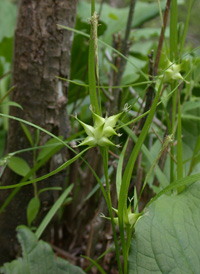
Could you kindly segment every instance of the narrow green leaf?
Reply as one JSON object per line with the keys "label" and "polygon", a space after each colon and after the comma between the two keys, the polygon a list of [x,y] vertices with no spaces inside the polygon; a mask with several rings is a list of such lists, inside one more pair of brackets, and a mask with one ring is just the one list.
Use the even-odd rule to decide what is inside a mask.
{"label": "narrow green leaf", "polygon": [[[111,46],[100,39],[98,39],[98,42],[105,46],[106,47],[110,49],[114,52],[116,53],[123,58],[135,68],[136,68],[136,69],[148,82],[148,76],[139,68],[131,61],[130,60],[129,58],[122,54],[117,50]],[[87,34],[81,31],[71,28],[67,26],[65,26],[58,24],[58,26],[64,29],[72,31],[75,33],[82,35],[88,38],[89,38],[91,37]]]}
{"label": "narrow green leaf", "polygon": [[28,226],[30,226],[32,222],[33,222],[37,215],[39,211],[40,207],[40,201],[38,197],[33,197],[30,201],[27,207],[27,216]]}
{"label": "narrow green leaf", "polygon": [[200,121],[200,117],[198,116],[187,114],[182,114],[181,117],[183,119],[189,120]]}
{"label": "narrow green leaf", "polygon": [[178,12],[177,7],[177,0],[172,0],[171,2],[170,19],[170,57],[171,61],[173,61],[177,60],[177,46],[178,42],[177,37],[177,16]]}
{"label": "narrow green leaf", "polygon": [[[155,83],[154,81],[145,81],[143,82],[131,83],[131,84],[116,86],[103,86],[105,85],[95,86],[98,88],[115,89],[131,87],[143,85]],[[79,80],[72,80],[57,76],[56,78],[60,79],[61,80],[66,81],[73,84],[80,86],[87,87],[89,87],[89,85]]]}
{"label": "narrow green leaf", "polygon": [[[157,177],[159,181],[161,187],[164,188],[168,185],[169,185],[169,182],[166,176],[157,164],[156,163],[154,170],[155,174]],[[143,153],[147,159],[150,165],[151,164],[154,162],[154,159],[150,152],[145,145],[144,143],[141,148],[141,149]],[[134,134],[132,130],[126,126],[124,129],[130,137],[135,143],[137,143],[138,137]]]}
{"label": "narrow green leaf", "polygon": [[[177,137],[177,179],[182,179],[183,177],[183,161],[182,144],[182,137],[181,120],[181,110],[180,99],[179,97],[178,110],[178,120]],[[182,191],[184,188],[185,187],[179,189],[179,191]]]}
{"label": "narrow green leaf", "polygon": [[180,51],[179,53],[181,58],[183,51],[183,50],[185,43],[186,38],[188,30],[189,22],[190,19],[192,6],[196,0],[189,0],[187,15],[186,21],[184,27],[184,29],[181,42]]}
{"label": "narrow green leaf", "polygon": [[86,148],[86,149],[82,151],[74,157],[63,164],[59,167],[53,171],[47,174],[35,179],[30,180],[30,181],[18,183],[18,184],[4,186],[0,186],[0,189],[4,189],[17,188],[15,187],[19,188],[19,187],[34,183],[38,182],[56,174],[65,168],[70,165],[75,161],[85,152],[89,149],[91,148],[89,147]]}
{"label": "narrow green leaf", "polygon": [[96,72],[95,74],[96,69],[95,50],[95,39],[97,39],[97,36],[96,38],[94,37],[93,26],[91,22],[90,38],[89,51],[88,69],[89,85],[89,91],[91,104],[94,112],[100,115],[100,110],[98,102],[97,92],[96,87]]}
{"label": "narrow green leaf", "polygon": [[8,160],[8,164],[9,168],[17,174],[24,177],[24,175],[25,177],[30,170],[31,170],[28,164],[23,158],[15,156],[13,156]]}
{"label": "narrow green leaf", "polygon": [[27,126],[22,123],[20,123],[23,130],[31,146],[33,146],[34,145],[32,137],[30,132]]}
{"label": "narrow green leaf", "polygon": [[9,102],[5,102],[1,103],[1,106],[14,106],[19,108],[23,110],[22,106],[21,105],[17,103],[12,101],[7,101]]}
{"label": "narrow green leaf", "polygon": [[117,167],[116,178],[116,187],[118,199],[119,200],[120,191],[122,179],[122,178],[123,162],[125,154],[126,149],[129,141],[129,139],[128,137],[126,142],[127,143],[125,143],[122,151],[120,155]]}
{"label": "narrow green leaf", "polygon": [[190,167],[188,173],[188,175],[190,175],[193,169],[200,160],[200,154],[199,156],[200,150],[200,135],[199,135],[196,141],[195,147],[193,153],[192,158],[190,163]]}
{"label": "narrow green leaf", "polygon": [[[162,87],[162,80],[159,87],[155,97],[150,111],[144,126],[139,137],[137,142],[135,145],[130,157],[123,176],[120,192],[118,208],[119,226],[121,239],[122,243],[122,247],[124,259],[124,263],[127,264],[127,255],[128,257],[127,250],[124,232],[124,217],[128,219],[127,204],[128,195],[128,191],[132,174],[135,163],[135,162],[140,151],[142,145],[145,139],[149,129],[154,116]],[[126,264],[124,269],[128,269],[127,268]]]}
{"label": "narrow green leaf", "polygon": [[183,178],[172,183],[164,189],[161,191],[153,198],[151,200],[146,206],[147,207],[155,201],[164,194],[165,194],[170,191],[178,189],[180,187],[186,186],[194,183],[199,180],[200,180],[200,173],[197,173]]}
{"label": "narrow green leaf", "polygon": [[38,196],[42,193],[46,191],[56,191],[54,190],[59,191],[63,190],[62,189],[62,187],[49,187],[41,189],[38,191]]}
{"label": "narrow green leaf", "polygon": [[[59,150],[60,149],[61,149],[63,145],[59,142],[58,141],[57,139],[53,138],[51,138],[51,139],[47,141],[45,145],[41,150],[38,155],[37,160],[38,161],[39,161],[46,157],[50,152],[56,148],[57,145]],[[58,137],[62,140],[64,139],[62,137]]]}
{"label": "narrow green leaf", "polygon": [[39,238],[41,238],[40,237],[51,220],[62,204],[71,191],[73,187],[73,184],[71,184],[63,193],[55,203],[49,211],[43,220],[35,233],[36,237]]}
{"label": "narrow green leaf", "polygon": [[106,274],[106,273],[100,265],[94,260],[86,256],[81,256],[84,258],[88,259],[93,265],[97,267],[97,268],[101,274]]}

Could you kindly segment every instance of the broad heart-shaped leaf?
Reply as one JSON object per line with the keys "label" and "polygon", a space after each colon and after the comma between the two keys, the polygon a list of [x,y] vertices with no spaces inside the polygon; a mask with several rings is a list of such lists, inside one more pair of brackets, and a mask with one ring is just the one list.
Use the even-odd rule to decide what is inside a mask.
{"label": "broad heart-shaped leaf", "polygon": [[17,229],[18,233],[18,238],[20,243],[22,247],[23,254],[23,258],[19,258],[15,260],[10,263],[6,263],[0,268],[1,273],[8,274],[84,274],[84,272],[78,267],[72,265],[68,262],[55,256],[52,249],[50,245],[42,240],[38,241],[34,233],[30,231],[27,227],[23,226],[19,226]]}
{"label": "broad heart-shaped leaf", "polygon": [[185,191],[178,195],[174,195],[170,196],[164,195],[151,204],[147,210],[145,215],[137,222],[135,229],[135,235],[132,241],[129,256],[129,274],[147,274],[154,273],[187,274],[192,273],[199,274],[200,268],[200,182],[197,182],[186,189]]}

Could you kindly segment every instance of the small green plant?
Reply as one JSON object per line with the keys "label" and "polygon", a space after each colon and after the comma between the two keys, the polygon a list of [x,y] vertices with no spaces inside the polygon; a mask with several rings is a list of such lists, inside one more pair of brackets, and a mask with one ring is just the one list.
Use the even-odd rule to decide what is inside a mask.
{"label": "small green plant", "polygon": [[[106,273],[99,261],[110,249],[116,254],[117,270],[120,274],[149,273],[166,273],[175,271],[182,273],[198,273],[200,260],[198,219],[200,192],[199,184],[200,176],[200,157],[199,153],[200,143],[199,111],[200,107],[199,96],[191,94],[196,88],[199,92],[200,59],[196,54],[195,49],[184,53],[184,48],[191,10],[192,0],[189,0],[189,6],[188,15],[182,32],[182,36],[178,36],[177,22],[178,12],[178,0],[170,1],[158,1],[157,13],[160,13],[162,28],[155,58],[150,51],[151,47],[156,47],[152,43],[140,60],[136,58],[139,54],[134,45],[130,45],[131,56],[127,57],[127,50],[121,46],[122,53],[116,48],[112,48],[109,44],[111,29],[109,25],[107,31],[102,39],[98,38],[99,22],[100,16],[96,13],[95,0],[91,0],[90,36],[80,30],[58,25],[62,28],[73,31],[81,37],[89,38],[88,69],[88,83],[81,80],[72,80],[60,78],[77,87],[89,89],[86,105],[80,100],[78,107],[70,97],[77,93],[73,91],[69,97],[73,105],[72,111],[78,110],[79,114],[74,116],[72,121],[79,130],[79,123],[85,132],[79,132],[65,140],[29,122],[4,114],[0,116],[20,121],[33,151],[41,149],[38,155],[34,154],[34,167],[30,168],[21,158],[15,156],[20,151],[6,157],[1,161],[3,166],[8,165],[14,171],[24,177],[18,185],[0,186],[0,189],[14,188],[13,194],[9,197],[0,210],[1,212],[16,193],[15,189],[32,183],[34,187],[34,196],[30,201],[26,211],[29,228],[36,218],[40,208],[39,195],[50,188],[37,191],[37,182],[56,174],[76,161],[81,158],[85,164],[90,168],[98,184],[89,196],[93,195],[99,187],[106,202],[109,216],[105,216],[104,211],[100,214],[102,218],[111,222],[114,246],[106,251],[97,260],[84,256],[92,264],[83,271],[59,260],[53,262],[55,269],[62,262],[66,273],[89,273],[92,266],[96,266],[100,273]],[[23,257],[9,264],[5,264],[1,270],[10,274],[14,266],[26,269],[26,244],[30,241],[36,245],[40,254],[42,246],[47,244],[38,240],[53,217],[70,193],[74,185],[70,185],[64,190],[60,197],[50,210],[34,234],[26,227],[18,227],[18,236],[23,247]],[[36,178],[36,171],[64,146],[72,151],[75,156],[53,171],[41,177]],[[93,147],[97,148],[101,155],[103,170],[103,180],[98,176],[83,156],[89,150]],[[45,133],[52,137],[43,148],[38,147],[38,142],[34,142],[25,124]],[[123,11],[117,11],[117,15],[113,14],[114,10],[102,10],[102,20],[122,20],[121,16]],[[116,155],[116,179],[112,183],[109,172],[111,155]],[[127,29],[151,18],[150,14],[144,15],[143,20],[136,16],[137,24],[132,20],[130,11]],[[136,30],[136,41],[140,46],[145,35],[149,40],[153,31],[145,30],[143,34]],[[141,207],[144,191],[147,186],[154,192],[155,196],[150,196],[145,205]],[[165,42],[164,34],[167,30],[166,22],[169,8],[170,13],[169,33]],[[114,183],[116,188],[116,199],[115,206],[112,199],[111,190]],[[106,79],[109,69],[116,80],[110,85],[110,79]],[[88,11],[89,3],[81,2],[84,7],[83,12]],[[143,168],[144,172],[143,176],[138,177],[137,170]],[[131,98],[134,93],[133,86],[138,90],[136,99]],[[123,60],[118,67],[117,55]],[[90,113],[82,116],[83,108],[86,114],[89,107]],[[147,3],[141,3],[140,9],[146,7]],[[69,144],[70,140],[74,140],[73,149]],[[32,262],[31,254],[27,253],[27,258]],[[79,19],[78,24],[85,27],[84,23]],[[105,105],[109,99],[108,114]],[[149,73],[144,63],[144,59],[149,68]],[[52,251],[48,247],[48,252],[52,257]],[[121,44],[125,44],[129,41],[124,39]],[[80,98],[84,96],[85,92],[81,91]],[[155,36],[158,37],[158,31],[154,30]],[[143,109],[143,102],[146,98],[146,104]],[[160,163],[164,157],[164,166]],[[25,234],[26,242],[21,238]],[[162,10],[166,11],[163,19]],[[142,154],[144,159],[138,161]],[[103,45],[103,49],[99,49],[99,45]],[[134,143],[134,147],[130,146],[130,142]],[[115,60],[112,64],[109,58]],[[192,138],[190,130],[194,133]],[[47,266],[37,265],[42,268]],[[145,55],[149,54],[149,60]]]}

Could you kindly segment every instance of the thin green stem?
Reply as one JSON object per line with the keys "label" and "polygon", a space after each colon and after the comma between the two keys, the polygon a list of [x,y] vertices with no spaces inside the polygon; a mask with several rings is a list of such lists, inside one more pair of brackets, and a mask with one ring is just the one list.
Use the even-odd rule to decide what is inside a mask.
{"label": "thin green stem", "polygon": [[110,189],[108,171],[108,148],[103,148],[100,150],[102,155],[103,161],[104,173],[106,185],[107,194],[107,198],[108,198],[106,202],[107,202],[107,206],[109,211],[109,213],[111,220],[113,232],[114,241],[115,245],[115,248],[117,260],[119,273],[122,274],[122,269],[120,257],[119,245],[118,243],[116,231],[115,227],[114,218],[113,214],[111,197],[110,193]]}
{"label": "thin green stem", "polygon": [[191,10],[193,5],[196,0],[189,0],[188,9],[187,16],[185,24],[183,33],[180,47],[180,53],[179,51],[180,58],[181,58],[183,51],[183,50],[185,43],[186,37],[188,30],[189,22],[191,14]]}
{"label": "thin green stem", "polygon": [[91,3],[91,16],[92,16],[95,10],[95,0],[92,0]]}
{"label": "thin green stem", "polygon": [[170,21],[170,57],[171,61],[173,61],[177,59],[177,43],[178,45],[177,36],[177,15],[178,11],[177,6],[177,0],[173,0],[171,3]]}
{"label": "thin green stem", "polygon": [[[172,118],[171,125],[172,123],[171,130],[173,130],[169,133],[171,134],[175,131],[176,121],[177,102],[177,89],[176,89],[173,95],[172,100],[172,116],[171,120]],[[170,182],[173,182],[174,180],[174,162],[173,158],[170,158]],[[172,144],[171,151],[171,153],[174,157],[174,147]],[[172,89],[174,89],[175,84],[172,84]]]}

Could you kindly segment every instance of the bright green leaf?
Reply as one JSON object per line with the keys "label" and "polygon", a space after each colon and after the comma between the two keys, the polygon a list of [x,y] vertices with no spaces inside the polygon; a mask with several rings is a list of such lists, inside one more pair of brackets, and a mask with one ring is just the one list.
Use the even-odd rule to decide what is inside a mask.
{"label": "bright green leaf", "polygon": [[22,252],[23,256],[9,263],[5,263],[2,268],[0,268],[1,273],[8,274],[85,274],[79,267],[75,266],[64,260],[60,258],[55,256],[52,249],[50,245],[42,240],[38,241],[34,233],[30,231],[27,227],[23,226],[19,226],[17,229],[18,233],[18,238],[22,248]]}
{"label": "bright green leaf", "polygon": [[[59,143],[57,139],[51,138],[53,139],[48,140],[45,145],[40,152],[37,158],[37,161],[39,161],[43,159],[54,149],[55,149],[56,146],[61,148],[63,145],[60,143]],[[62,137],[58,137],[62,140],[64,139]]]}
{"label": "bright green leaf", "polygon": [[51,220],[57,211],[63,203],[71,191],[73,187],[73,184],[72,184],[67,188],[66,188],[64,192],[62,194],[54,204],[45,217],[38,228],[35,234],[37,237],[38,238],[40,237]]}
{"label": "bright green leaf", "polygon": [[21,123],[21,126],[28,140],[31,145],[32,147],[33,145],[33,140],[30,132],[28,128],[25,124]]}
{"label": "bright green leaf", "polygon": [[39,211],[40,207],[40,201],[38,197],[33,197],[30,201],[27,208],[27,217],[28,225],[30,226],[32,222],[33,222],[37,215]]}
{"label": "bright green leaf", "polygon": [[135,227],[135,236],[132,242],[129,257],[129,274],[166,273],[172,273],[176,274],[181,273],[199,273],[200,265],[200,247],[199,243],[200,239],[200,221],[199,217],[200,207],[200,183],[198,182],[190,186],[185,191],[178,195],[167,196],[165,195],[162,196],[150,205],[145,214],[138,222]]}
{"label": "bright green leaf", "polygon": [[9,37],[13,36],[14,32],[16,15],[17,7],[9,1],[5,0],[1,0],[0,3],[0,27],[1,25],[0,34],[0,42],[3,38],[4,37]]}
{"label": "bright green leaf", "polygon": [[12,101],[7,101],[9,102],[5,102],[0,105],[3,106],[14,106],[19,108],[23,110],[22,106],[21,105],[17,103]]}
{"label": "bright green leaf", "polygon": [[12,157],[11,157],[8,163],[9,168],[13,171],[19,175],[24,176],[22,177],[26,176],[26,175],[30,170],[30,168],[26,161],[23,158],[14,156]]}

